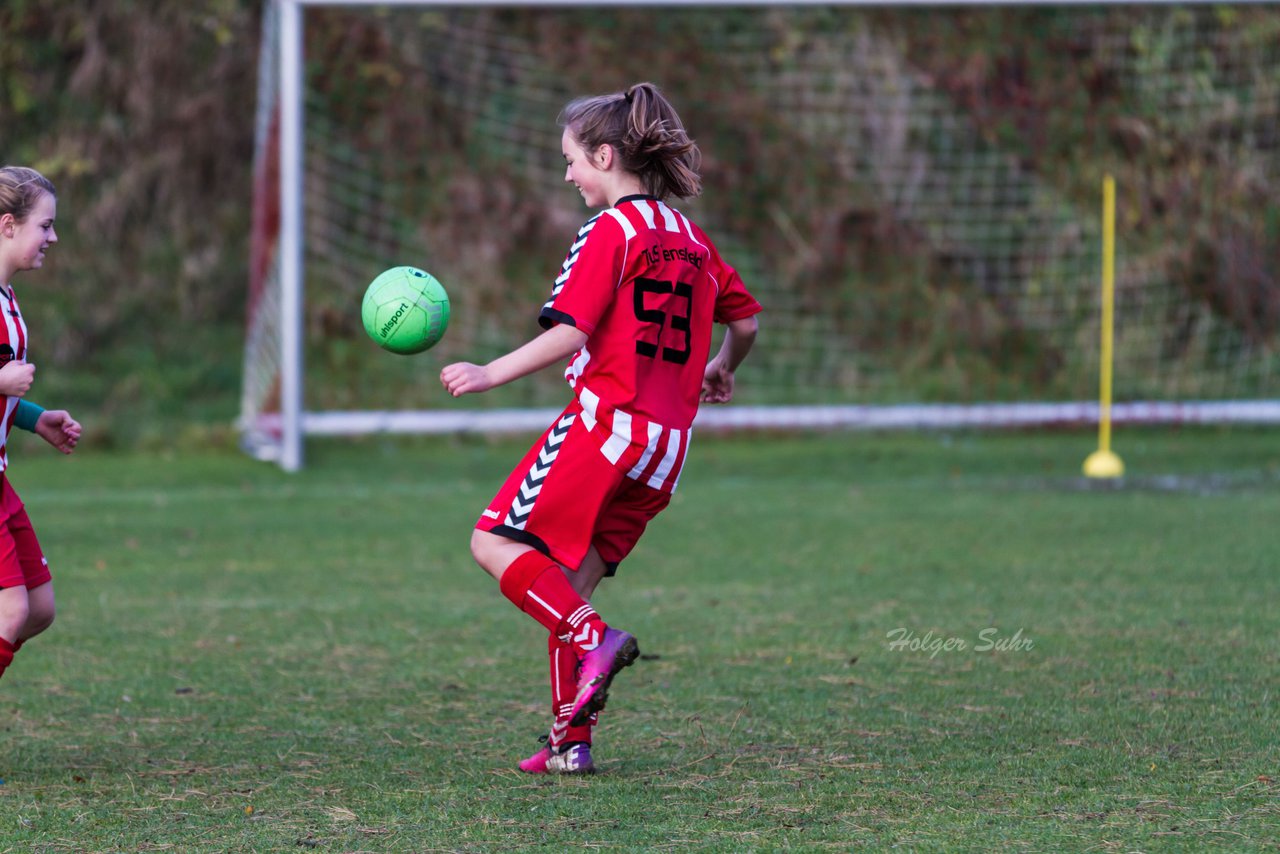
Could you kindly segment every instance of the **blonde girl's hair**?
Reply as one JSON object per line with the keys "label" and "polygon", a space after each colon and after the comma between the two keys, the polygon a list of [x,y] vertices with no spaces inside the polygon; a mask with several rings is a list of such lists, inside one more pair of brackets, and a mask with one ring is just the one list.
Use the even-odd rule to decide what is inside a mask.
{"label": "blonde girl's hair", "polygon": [[37,171],[28,167],[4,166],[0,168],[0,215],[7,213],[12,215],[19,224],[25,221],[41,196],[46,193],[57,198],[54,184]]}
{"label": "blonde girl's hair", "polygon": [[700,165],[701,155],[696,143],[689,137],[676,111],[655,84],[643,81],[616,93],[576,99],[565,106],[558,121],[586,151],[593,151],[604,143],[610,145],[620,159],[622,167],[638,176],[648,193],[660,199],[672,196],[687,198],[697,196],[701,191]]}

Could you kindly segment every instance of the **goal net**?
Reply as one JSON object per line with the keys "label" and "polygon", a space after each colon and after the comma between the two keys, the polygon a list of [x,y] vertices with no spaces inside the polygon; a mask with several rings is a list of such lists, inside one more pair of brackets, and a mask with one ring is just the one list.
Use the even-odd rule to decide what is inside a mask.
{"label": "goal net", "polygon": [[[255,209],[241,422],[246,448],[296,468],[303,435],[396,431],[541,429],[569,394],[555,369],[483,395],[451,400],[436,379],[449,360],[487,361],[537,334],[536,317],[575,230],[590,214],[564,182],[556,115],[569,99],[652,79],[668,94],[704,151],[704,195],[678,205],[707,229],[765,307],[757,349],[738,374],[738,397],[730,407],[704,407],[697,424],[737,426],[978,426],[1094,420],[1098,412],[1102,179],[1111,173],[1117,184],[1114,420],[1276,421],[1280,297],[1280,19],[1268,8],[1166,6],[897,8],[847,6],[524,6],[342,5],[276,0],[265,15],[257,125]],[[416,358],[385,354],[364,336],[358,316],[363,288],[382,270],[402,263],[427,269],[445,284],[453,303],[452,325],[440,346]]]}

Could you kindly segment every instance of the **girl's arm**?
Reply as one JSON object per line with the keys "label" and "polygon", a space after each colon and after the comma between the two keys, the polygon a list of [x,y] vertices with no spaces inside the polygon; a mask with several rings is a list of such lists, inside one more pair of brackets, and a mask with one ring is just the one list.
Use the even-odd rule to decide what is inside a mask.
{"label": "girl's arm", "polygon": [[47,410],[40,413],[33,431],[56,449],[65,454],[72,454],[82,434],[82,426],[66,410]]}
{"label": "girl's arm", "polygon": [[586,344],[588,336],[571,325],[559,324],[517,349],[482,366],[466,362],[450,364],[442,369],[440,376],[443,385],[455,398],[464,394],[483,392],[535,372],[558,361],[563,361]]}
{"label": "girl's arm", "polygon": [[19,401],[15,410],[14,425],[22,429],[35,433],[64,454],[70,454],[78,444],[82,431],[81,425],[65,410],[47,410],[27,400],[23,399]]}
{"label": "girl's arm", "polygon": [[706,367],[700,401],[712,403],[727,403],[732,399],[734,388],[734,373],[752,348],[758,331],[758,322],[755,315],[730,322],[720,350],[711,360]]}

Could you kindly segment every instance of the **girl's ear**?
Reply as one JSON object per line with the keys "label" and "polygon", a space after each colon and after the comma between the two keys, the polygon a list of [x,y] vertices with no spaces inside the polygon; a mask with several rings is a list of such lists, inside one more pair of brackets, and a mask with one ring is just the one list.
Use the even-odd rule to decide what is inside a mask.
{"label": "girl's ear", "polygon": [[8,237],[12,237],[16,223],[15,217],[10,213],[0,214],[0,234]]}
{"label": "girl's ear", "polygon": [[596,149],[595,156],[595,165],[602,170],[607,170],[613,161],[614,153],[612,146],[608,144],[602,144]]}

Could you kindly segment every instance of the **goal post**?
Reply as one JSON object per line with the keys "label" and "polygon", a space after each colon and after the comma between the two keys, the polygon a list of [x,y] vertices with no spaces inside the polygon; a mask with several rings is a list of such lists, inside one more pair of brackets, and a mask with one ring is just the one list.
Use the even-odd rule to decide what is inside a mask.
{"label": "goal post", "polygon": [[[554,375],[528,382],[526,388],[452,402],[434,380],[442,360],[491,358],[527,338],[568,237],[588,214],[563,198],[555,114],[568,98],[597,91],[579,66],[612,57],[634,79],[658,78],[710,156],[708,198],[689,205],[764,304],[762,345],[741,371],[739,404],[703,408],[695,425],[724,429],[988,427],[1097,422],[1100,238],[1093,172],[1116,171],[1122,216],[1118,236],[1114,422],[1280,423],[1275,387],[1280,286],[1265,266],[1280,177],[1280,34],[1161,4],[1132,4],[1120,15],[1063,7],[1035,22],[1037,35],[1086,54],[1110,90],[1072,94],[1106,117],[1106,141],[1086,158],[1047,160],[1029,144],[1071,131],[1081,105],[1032,103],[1008,119],[974,102],[975,90],[946,79],[905,33],[937,2],[790,4],[653,0],[641,4],[496,0],[470,4],[345,0],[271,0],[264,15],[256,141],[254,212],[240,429],[246,449],[291,471],[301,467],[306,435],[541,430],[568,393]],[[436,351],[413,359],[383,354],[359,336],[359,295],[379,270],[407,262],[437,274],[455,301],[455,324]],[[1155,137],[1168,139],[1202,171],[1203,189],[1149,181],[1138,161]],[[575,43],[570,58],[544,47],[547,32],[579,32],[587,13],[623,26],[609,51],[607,27]],[[491,209],[510,219],[514,236],[503,246],[487,246],[467,232],[463,218]],[[646,65],[620,49],[647,16],[665,16]],[[1082,174],[1065,178],[1053,170],[1070,161]],[[1155,199],[1187,208],[1160,213]],[[1002,14],[996,3],[966,14]]]}

